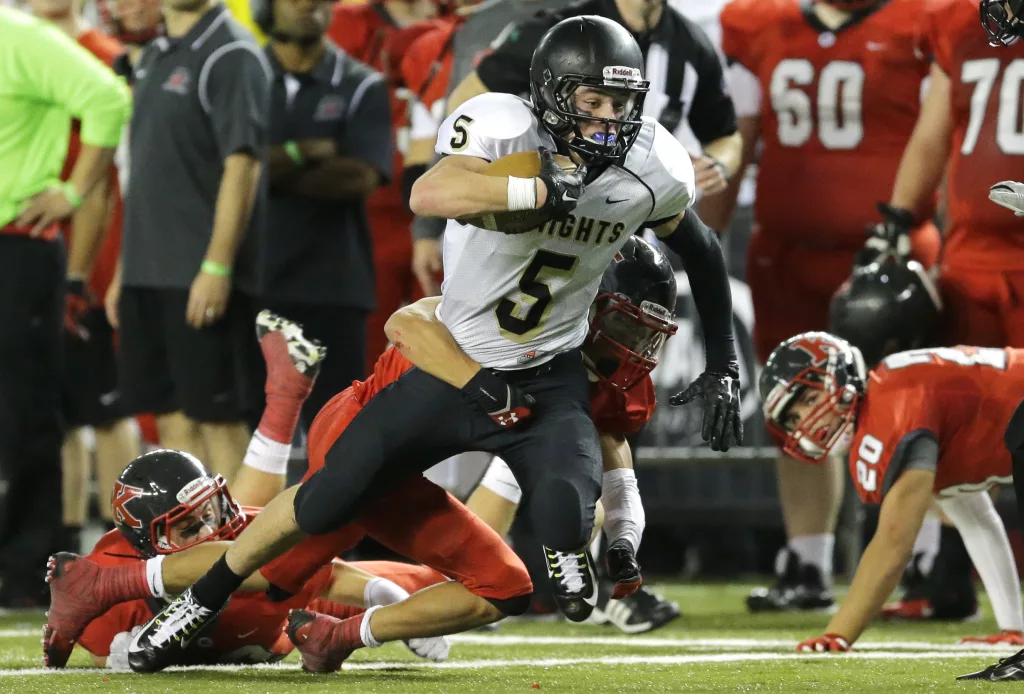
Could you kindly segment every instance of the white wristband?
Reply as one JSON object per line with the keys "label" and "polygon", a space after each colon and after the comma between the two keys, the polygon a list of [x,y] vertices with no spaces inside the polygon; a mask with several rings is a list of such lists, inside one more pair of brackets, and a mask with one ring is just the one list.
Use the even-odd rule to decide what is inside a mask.
{"label": "white wristband", "polygon": [[536,182],[535,178],[521,178],[508,176],[507,199],[508,210],[513,211],[535,209],[537,205],[537,201]]}

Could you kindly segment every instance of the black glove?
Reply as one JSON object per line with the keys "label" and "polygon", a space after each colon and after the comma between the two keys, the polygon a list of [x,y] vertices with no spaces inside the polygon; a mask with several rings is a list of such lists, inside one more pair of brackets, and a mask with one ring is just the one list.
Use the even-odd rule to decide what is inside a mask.
{"label": "black glove", "polygon": [[740,385],[736,368],[731,375],[705,371],[683,391],[671,397],[669,401],[672,406],[682,406],[700,397],[704,399],[704,408],[701,435],[704,441],[710,441],[710,448],[715,451],[727,451],[733,443],[742,444],[743,432],[742,419],[740,413]]}
{"label": "black glove", "polygon": [[911,250],[909,233],[914,225],[914,219],[912,213],[905,209],[893,207],[885,203],[878,203],[877,208],[884,220],[868,229],[868,239],[855,258],[854,267],[862,267],[882,260],[888,256],[900,261],[908,260]]}
{"label": "black glove", "polygon": [[583,191],[586,170],[585,166],[578,167],[575,172],[566,172],[555,159],[554,153],[546,148],[540,146],[539,151],[541,166],[538,176],[544,183],[547,191],[547,197],[541,209],[550,211],[551,218],[559,220],[564,219],[574,210]]}
{"label": "black glove", "polygon": [[535,399],[517,386],[508,384],[502,377],[489,370],[481,368],[479,372],[462,388],[462,392],[473,401],[493,420],[502,427],[513,427],[531,416]]}
{"label": "black glove", "polygon": [[91,305],[91,298],[85,282],[81,280],[68,280],[66,285],[64,323],[65,330],[83,340],[89,340],[89,331],[82,323],[82,319]]}

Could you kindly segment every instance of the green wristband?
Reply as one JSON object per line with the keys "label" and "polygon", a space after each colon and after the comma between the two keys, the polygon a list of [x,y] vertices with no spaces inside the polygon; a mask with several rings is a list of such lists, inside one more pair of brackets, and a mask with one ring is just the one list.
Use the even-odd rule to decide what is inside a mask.
{"label": "green wristband", "polygon": [[283,148],[295,165],[300,167],[305,165],[306,161],[297,142],[293,140],[289,140],[283,144]]}
{"label": "green wristband", "polygon": [[214,276],[224,278],[230,277],[232,273],[232,267],[210,260],[203,260],[201,267],[201,271]]}
{"label": "green wristband", "polygon": [[81,195],[77,191],[74,186],[70,181],[67,181],[62,183],[60,187],[68,202],[74,209],[78,209],[82,205],[83,199]]}

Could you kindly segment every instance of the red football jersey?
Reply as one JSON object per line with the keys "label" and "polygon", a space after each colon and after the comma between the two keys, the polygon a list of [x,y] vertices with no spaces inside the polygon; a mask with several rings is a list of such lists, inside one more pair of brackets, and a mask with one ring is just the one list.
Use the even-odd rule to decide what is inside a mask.
{"label": "red football jersey", "polygon": [[[281,634],[281,627],[290,610],[304,607],[319,596],[331,583],[332,566],[323,566],[298,594],[283,602],[271,602],[264,592],[236,592],[217,622],[211,633],[197,640],[194,654],[197,662],[208,663],[259,663],[276,659],[271,649]],[[78,642],[94,655],[108,656],[111,642],[117,634],[145,624],[154,614],[147,600],[136,600],[119,604],[91,623]],[[144,560],[116,529],[104,535],[87,558],[103,566],[114,566]],[[243,510],[250,520],[259,513],[259,509],[247,507]]]}
{"label": "red football jersey", "polygon": [[960,490],[976,491],[1010,479],[1012,475],[1011,459],[1003,444],[1004,429],[1024,396],[1024,350],[958,347],[914,350],[891,355],[870,373],[866,393],[858,414],[857,426],[849,457],[851,475],[862,501],[880,504],[884,494],[895,481],[899,471],[890,467],[894,457],[899,460],[908,437],[924,434],[935,436],[940,450],[934,488],[937,494],[950,494]]}
{"label": "red football jersey", "polygon": [[[109,224],[102,244],[96,259],[89,281],[90,292],[101,303],[113,278],[120,251],[123,208],[116,168],[112,167],[110,185],[113,207],[110,211]],[[110,67],[116,58],[125,52],[124,46],[111,37],[96,29],[91,29],[82,33],[78,38],[79,43]],[[68,153],[61,176],[62,180],[68,180],[81,148],[79,133],[79,123],[76,119],[73,124],[68,147]],[[65,240],[70,241],[70,223],[65,223]]]}
{"label": "red football jersey", "polygon": [[755,75],[761,86],[760,131],[765,146],[760,158],[755,214],[762,231],[806,245],[856,249],[864,244],[866,226],[879,222],[875,202],[889,200],[893,179],[920,110],[922,82],[929,72],[931,51],[926,42],[924,13],[932,0],[891,0],[869,14],[833,32],[821,25],[809,3],[798,0],[734,0],[721,11],[722,43],[725,54]]}
{"label": "red football jersey", "polygon": [[988,199],[989,186],[1002,180],[1020,180],[1024,167],[1024,129],[1021,125],[1022,83],[1024,76],[1024,43],[1018,41],[1008,47],[996,48],[988,45],[986,33],[978,28],[978,0],[953,0],[931,15],[929,25],[936,63],[951,79],[951,106],[953,129],[950,166],[947,178],[947,228],[942,264],[987,268],[1024,269],[1024,237],[1021,233],[1021,221],[1011,213]]}

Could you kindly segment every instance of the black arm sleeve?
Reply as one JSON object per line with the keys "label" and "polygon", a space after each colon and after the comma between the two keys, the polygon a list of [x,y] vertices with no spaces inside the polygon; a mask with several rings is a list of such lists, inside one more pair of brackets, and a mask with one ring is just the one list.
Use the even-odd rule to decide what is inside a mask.
{"label": "black arm sleeve", "polygon": [[409,208],[412,188],[418,178],[426,172],[427,168],[427,164],[417,164],[415,165],[405,166],[402,171],[401,178],[403,201],[407,209]]}
{"label": "black arm sleeve", "polygon": [[531,61],[534,50],[547,30],[560,20],[562,16],[540,11],[534,18],[508,28],[503,32],[504,37],[494,50],[483,58],[476,67],[477,75],[488,91],[514,94],[518,95],[528,93],[530,85],[529,78]]}
{"label": "black arm sleeve", "polygon": [[708,38],[698,26],[694,25],[694,41],[696,53],[694,66],[698,74],[698,82],[688,119],[690,127],[697,139],[704,145],[737,132],[737,118],[733,102],[727,90],[722,63],[715,49]]}
{"label": "black arm sleeve", "polygon": [[690,282],[692,294],[701,323],[704,339],[707,371],[738,377],[738,368],[733,331],[733,320],[731,288],[724,258],[718,239],[714,232],[700,220],[694,210],[690,209],[685,214],[682,220],[671,234],[660,239],[666,246],[679,255]]}

